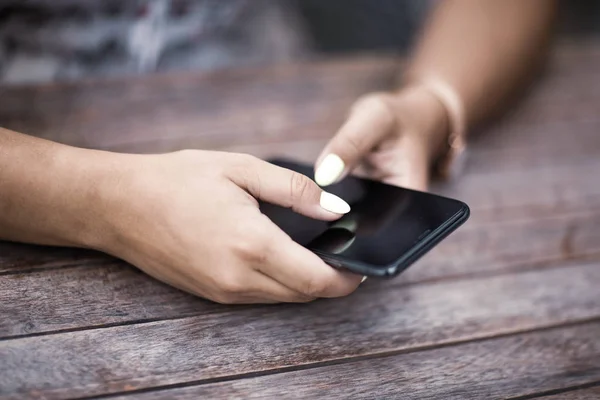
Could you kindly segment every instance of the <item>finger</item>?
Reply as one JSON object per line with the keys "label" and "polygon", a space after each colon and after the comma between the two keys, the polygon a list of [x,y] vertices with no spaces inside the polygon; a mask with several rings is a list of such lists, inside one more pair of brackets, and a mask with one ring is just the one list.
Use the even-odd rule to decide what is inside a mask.
{"label": "finger", "polygon": [[271,302],[302,303],[313,301],[316,297],[303,294],[284,285],[270,277],[259,271],[256,271],[252,278],[251,286],[256,293],[253,297],[264,299]]}
{"label": "finger", "polygon": [[239,168],[233,170],[229,177],[233,182],[248,192],[254,197],[263,201],[291,209],[296,212],[312,218],[326,220],[334,220],[350,211],[350,206],[342,199],[337,196],[322,190],[318,185],[305,175],[274,165],[250,156]]}
{"label": "finger", "polygon": [[267,292],[262,288],[242,293],[230,294],[225,294],[217,292],[213,290],[204,290],[200,289],[199,285],[195,283],[193,279],[182,279],[179,276],[178,279],[163,280],[164,282],[178,289],[191,294],[197,296],[222,304],[272,304],[284,301],[274,297],[276,296],[262,295]]}
{"label": "finger", "polygon": [[423,191],[427,191],[430,172],[430,168],[426,150],[423,147],[418,141],[409,136],[403,136],[398,144],[396,148],[384,151],[378,151],[370,154],[366,159],[366,164],[375,165],[379,166],[376,173],[371,175],[372,179],[380,180],[385,183],[406,188]]}
{"label": "finger", "polygon": [[361,282],[362,276],[339,270],[328,265],[314,253],[296,243],[276,227],[268,235],[272,238],[271,245],[267,249],[264,262],[256,266],[257,269],[290,289],[310,297],[339,297],[347,295],[353,292]]}
{"label": "finger", "polygon": [[194,274],[179,270],[167,269],[170,273],[166,274],[162,273],[161,270],[150,269],[145,269],[146,273],[153,277],[174,288],[195,296],[201,297],[221,304],[269,304],[283,302],[275,298],[263,295],[264,289],[256,290],[255,293],[248,292],[225,295],[217,290],[202,285]]}
{"label": "finger", "polygon": [[419,171],[415,173],[408,172],[400,175],[393,176],[383,179],[383,182],[389,185],[401,187],[415,190],[424,192],[428,190],[428,179],[427,174]]}
{"label": "finger", "polygon": [[316,163],[315,181],[322,186],[326,186],[338,181],[355,167],[367,153],[394,129],[395,121],[393,110],[393,98],[387,94],[371,94],[357,101],[353,107],[348,119],[330,142],[326,146]]}

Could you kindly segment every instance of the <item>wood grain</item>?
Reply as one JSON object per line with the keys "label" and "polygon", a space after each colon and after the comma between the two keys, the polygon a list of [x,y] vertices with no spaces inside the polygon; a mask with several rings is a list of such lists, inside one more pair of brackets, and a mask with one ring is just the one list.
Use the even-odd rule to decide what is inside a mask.
{"label": "wood grain", "polygon": [[[542,80],[508,116],[493,127],[470,137],[471,156],[464,176],[458,182],[434,185],[433,191],[466,200],[474,210],[471,221],[404,274],[393,281],[368,280],[353,296],[301,305],[226,307],[195,298],[156,282],[125,263],[95,252],[0,243],[0,399],[40,398],[51,399],[114,394],[137,398],[287,398],[506,398],[583,399],[600,397],[600,296],[600,186],[593,183],[600,170],[600,117],[597,112],[600,101],[600,48],[595,40],[584,44],[565,43],[558,47]],[[0,125],[75,145],[136,152],[166,151],[187,147],[247,152],[260,156],[285,155],[311,162],[344,118],[350,104],[363,92],[389,88],[402,63],[396,58],[378,55],[204,74],[159,75],[130,80],[94,81],[72,84],[0,88]]]}
{"label": "wood grain", "polygon": [[[587,160],[594,160],[600,150],[600,139],[597,133],[600,126],[600,119],[596,120],[586,120],[557,124],[539,124],[528,126],[514,126],[509,124],[494,128],[483,134],[471,136],[469,144],[471,149],[465,174],[495,172],[500,168],[504,170],[525,170],[537,167],[572,165]],[[253,144],[230,144],[220,148],[224,150],[249,153],[265,158],[276,155],[285,154],[309,163],[313,162],[320,151],[327,142],[327,138],[311,139],[304,139],[299,136],[294,140],[288,140],[280,142]]]}
{"label": "wood grain", "polygon": [[65,248],[38,246],[32,246],[23,244],[4,242],[0,241],[0,275],[17,272],[22,273],[33,270],[48,269],[73,266],[90,265],[104,265],[115,261],[112,258],[97,252],[71,248]]}
{"label": "wood grain", "polygon": [[85,264],[78,268],[67,268],[6,276],[0,282],[0,339],[12,336],[81,328],[91,328],[120,323],[126,323],[184,317],[188,315],[204,315],[215,312],[241,311],[245,307],[229,307],[206,301],[172,288],[153,279],[123,262],[113,260],[110,265],[92,266]]}
{"label": "wood grain", "polygon": [[[369,57],[349,64],[342,61],[280,66],[268,69],[256,69],[198,74],[157,76],[126,81],[95,82],[45,86],[41,91],[39,87],[6,88],[3,98],[11,100],[6,106],[0,107],[0,123],[9,128],[75,145],[108,148],[126,148],[128,144],[143,142],[152,144],[158,150],[181,146],[210,147],[233,142],[254,142],[297,135],[299,130],[303,130],[306,137],[314,137],[320,130],[314,130],[315,121],[341,123],[340,118],[355,98],[368,90],[388,87],[399,61],[391,58],[384,59]],[[341,74],[339,68],[346,65]]]}
{"label": "wood grain", "polygon": [[600,169],[600,160],[586,160],[577,165],[558,167],[551,165],[544,167],[521,170],[512,170],[491,172],[483,174],[466,175],[455,182],[437,187],[436,191],[451,197],[462,198],[478,212],[483,210],[498,211],[519,207],[532,208],[536,206],[545,207],[553,207],[561,203],[572,203],[580,204],[588,199],[596,199],[600,192],[598,185],[593,184],[591,179]]}
{"label": "wood grain", "polygon": [[[382,398],[463,400],[468,399],[506,399],[600,381],[600,322],[533,333],[413,353],[394,355],[338,365],[183,388],[118,397],[122,399],[149,400],[163,398],[192,399],[203,398],[251,399],[268,398],[292,398],[365,399]],[[557,399],[574,398],[561,395]]]}
{"label": "wood grain", "polygon": [[600,317],[600,297],[596,295],[600,277],[600,266],[594,263],[547,270],[543,273],[529,272],[455,282],[451,281],[384,291],[374,289],[362,290],[344,299],[316,302],[309,305],[270,306],[171,320],[0,341],[0,398],[21,398],[25,396],[50,399],[109,393],[218,378],[239,374],[268,371],[291,366],[316,366],[332,360],[410,350],[524,331]]}
{"label": "wood grain", "polygon": [[[122,262],[110,259],[98,265],[87,262],[59,258],[64,265],[80,265],[78,267],[44,270],[37,273],[17,273],[5,276],[0,281],[0,338],[13,336],[115,324],[199,315],[216,312],[228,312],[239,309],[221,306],[198,299],[161,284]],[[456,279],[516,270],[540,268],[570,260],[589,258],[600,259],[600,213],[590,215],[580,214],[543,219],[468,226],[456,233],[395,280],[373,287],[379,297],[385,292],[395,292],[399,286],[443,279]],[[372,288],[370,281],[366,288]]]}
{"label": "wood grain", "polygon": [[598,386],[586,389],[578,390],[571,391],[553,395],[536,397],[540,400],[596,400],[600,399],[600,382]]}
{"label": "wood grain", "polygon": [[[1,88],[0,105],[0,126],[78,146],[138,152],[167,151],[182,148],[218,148],[235,143],[239,145],[274,142],[292,138],[319,139],[330,137],[340,124],[350,105],[357,97],[366,92],[390,88],[402,62],[390,56],[366,56],[351,59],[282,65],[266,69],[260,68],[199,74],[168,74],[128,80],[92,81],[81,83]],[[597,69],[589,67],[598,59],[592,44],[571,45],[558,48],[543,85],[536,88],[520,107],[513,112],[510,124],[513,128],[523,124],[567,122],[596,116],[594,105],[600,91]],[[571,50],[572,46],[584,48]]]}

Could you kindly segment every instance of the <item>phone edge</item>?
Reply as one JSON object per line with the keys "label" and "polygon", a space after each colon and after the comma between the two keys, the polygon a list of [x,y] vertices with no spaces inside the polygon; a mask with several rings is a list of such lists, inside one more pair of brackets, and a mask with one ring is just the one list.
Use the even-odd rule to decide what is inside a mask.
{"label": "phone edge", "polygon": [[423,256],[467,221],[470,216],[470,209],[466,203],[458,200],[453,200],[461,203],[461,209],[451,218],[435,230],[416,246],[395,263],[387,267],[383,276],[388,277],[396,276],[405,270]]}
{"label": "phone edge", "polygon": [[418,244],[414,247],[398,261],[388,266],[373,268],[370,265],[359,262],[333,257],[329,254],[311,250],[329,265],[335,268],[344,269],[352,273],[361,274],[381,278],[390,278],[398,275],[405,270],[467,221],[470,215],[470,209],[467,204],[458,200],[453,200],[461,203],[461,209],[443,224],[431,233]]}

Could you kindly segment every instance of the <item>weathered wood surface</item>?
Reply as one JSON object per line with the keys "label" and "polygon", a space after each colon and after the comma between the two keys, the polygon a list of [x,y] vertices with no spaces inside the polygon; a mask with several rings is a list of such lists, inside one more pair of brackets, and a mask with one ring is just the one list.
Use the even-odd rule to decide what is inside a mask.
{"label": "weathered wood surface", "polygon": [[[18,397],[43,386],[46,399],[114,392],[180,383],[221,379],[225,377],[302,366],[317,366],[339,359],[345,360],[467,341],[600,318],[600,297],[596,291],[600,276],[600,263],[547,269],[542,275],[536,271],[492,277],[411,286],[398,291],[377,283],[364,287],[357,293],[341,301],[321,301],[305,306],[275,307],[267,306],[238,310],[231,308],[192,317],[0,341],[0,386],[7,397]],[[170,305],[149,303],[147,307],[165,311]],[[600,337],[600,330],[595,329],[596,338]],[[540,354],[540,363],[546,358]]]}
{"label": "weathered wood surface", "polygon": [[558,394],[543,396],[538,399],[543,400],[595,400],[600,399],[600,383],[590,388],[583,389],[566,392],[562,392]]}
{"label": "weathered wood surface", "polygon": [[[0,338],[91,326],[168,318],[177,318],[188,315],[201,315],[229,308],[201,301],[154,281],[123,262],[108,258],[99,262],[81,262],[75,267],[69,262],[62,268],[6,275],[0,279]],[[492,275],[504,272],[553,267],[569,260],[600,258],[600,215],[583,215],[552,218],[535,223],[520,221],[485,225],[481,227],[466,227],[425,257],[401,277],[376,287],[379,292],[387,291],[398,292],[398,288],[415,283]]]}
{"label": "weathered wood surface", "polygon": [[596,323],[524,334],[440,348],[397,354],[381,354],[359,361],[290,372],[282,371],[270,375],[136,395],[120,397],[124,399],[148,399],[171,398],[183,399],[216,398],[239,399],[279,398],[283,397],[305,399],[323,398],[382,399],[392,398],[415,399],[437,398],[450,400],[516,398],[536,393],[600,381],[600,323]]}
{"label": "weathered wood surface", "polygon": [[[471,154],[465,175],[457,182],[435,185],[432,190],[466,200],[474,211],[471,221],[396,280],[368,281],[349,298],[298,305],[228,307],[195,298],[155,281],[125,263],[95,252],[0,243],[0,399],[44,398],[52,399],[110,395],[126,398],[316,398],[506,398],[583,399],[600,397],[600,184],[600,47],[593,43],[559,45],[542,81],[510,116],[471,140]],[[0,125],[75,145],[136,152],[164,151],[186,147],[212,148],[248,152],[259,156],[288,155],[310,162],[343,119],[348,107],[359,94],[389,87],[399,62],[392,58],[372,56],[274,67],[269,69],[158,76],[129,80],[0,89]]]}
{"label": "weathered wood surface", "polygon": [[[147,151],[163,151],[186,147],[227,147],[232,145],[280,142],[292,139],[329,137],[345,116],[349,105],[362,93],[389,87],[394,82],[400,63],[395,57],[367,57],[273,67],[266,74],[264,68],[230,72],[224,71],[201,75],[193,73],[111,81],[91,81],[83,83],[7,88],[3,88],[0,98],[0,124],[5,127],[72,144],[122,150]],[[534,92],[528,101],[515,111],[510,123],[512,128],[525,125],[569,122],[598,117],[593,103],[599,99],[600,86],[594,66],[600,63],[600,55],[593,42],[587,45],[562,45],[549,67],[545,84]]]}

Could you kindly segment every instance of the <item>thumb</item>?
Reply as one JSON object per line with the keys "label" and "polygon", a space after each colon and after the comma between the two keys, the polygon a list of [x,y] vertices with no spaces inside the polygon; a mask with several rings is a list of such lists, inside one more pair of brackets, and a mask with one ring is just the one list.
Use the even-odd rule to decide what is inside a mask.
{"label": "thumb", "polygon": [[353,106],[349,117],[334,137],[327,145],[317,160],[315,172],[315,181],[322,186],[326,186],[338,181],[360,163],[363,157],[370,151],[385,137],[391,132],[395,124],[395,117],[393,109],[393,96],[385,93],[374,93],[359,99]]}
{"label": "thumb", "polygon": [[244,157],[243,167],[234,169],[228,177],[237,185],[257,199],[291,209],[296,212],[312,218],[324,220],[334,220],[350,211],[350,206],[342,198],[323,190],[307,176],[291,170],[277,166],[253,157]]}

